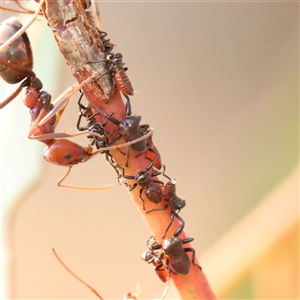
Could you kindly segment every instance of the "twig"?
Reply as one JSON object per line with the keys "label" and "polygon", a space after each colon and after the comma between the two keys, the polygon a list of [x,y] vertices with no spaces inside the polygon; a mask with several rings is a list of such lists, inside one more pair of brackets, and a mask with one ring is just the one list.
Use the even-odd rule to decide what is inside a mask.
{"label": "twig", "polygon": [[[98,107],[108,115],[114,112],[114,118],[121,120],[125,117],[125,107],[119,91],[114,89],[114,84],[111,75],[108,71],[105,56],[100,50],[102,44],[100,39],[98,30],[90,13],[85,10],[84,1],[70,0],[66,6],[65,1],[55,0],[46,0],[42,8],[44,14],[49,25],[52,29],[59,48],[63,55],[73,74],[79,83],[88,78],[97,74],[100,76],[96,82],[84,86],[83,90],[88,102],[94,106]],[[180,294],[182,299],[216,299],[203,272],[196,266],[192,264],[191,269],[188,275],[171,275],[172,278]],[[139,188],[137,187],[130,192],[133,200],[153,235],[155,235],[160,244],[162,241],[162,236],[170,221],[170,210],[165,210],[153,212],[148,214],[143,210],[142,203],[139,197]],[[146,169],[149,163],[144,154],[136,157],[138,153],[131,149],[128,168],[125,167],[126,156],[121,153],[117,150],[112,150],[111,153],[118,166],[124,166],[124,173],[135,176],[138,172]],[[157,205],[147,200],[147,210],[155,208],[163,208],[166,202],[164,201]],[[166,237],[170,237],[174,231],[178,228],[179,223],[176,217]],[[119,128],[109,121],[105,129],[109,131]],[[97,121],[101,124],[106,120],[102,115],[96,115]],[[184,239],[187,236],[182,231],[180,238]],[[120,138],[117,142],[124,143],[124,139]],[[191,247],[188,243],[186,247]]]}

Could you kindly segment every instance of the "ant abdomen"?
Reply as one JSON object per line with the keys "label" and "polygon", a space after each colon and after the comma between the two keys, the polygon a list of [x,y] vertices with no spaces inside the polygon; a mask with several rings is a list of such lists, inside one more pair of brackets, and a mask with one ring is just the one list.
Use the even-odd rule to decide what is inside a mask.
{"label": "ant abdomen", "polygon": [[[25,78],[32,74],[33,64],[33,58],[30,41],[26,33],[24,33],[17,40],[7,47],[4,51],[0,53],[0,72],[1,76],[7,83],[14,84],[19,82]],[[0,28],[0,43],[1,45],[16,33],[23,25],[14,17],[2,21]]]}

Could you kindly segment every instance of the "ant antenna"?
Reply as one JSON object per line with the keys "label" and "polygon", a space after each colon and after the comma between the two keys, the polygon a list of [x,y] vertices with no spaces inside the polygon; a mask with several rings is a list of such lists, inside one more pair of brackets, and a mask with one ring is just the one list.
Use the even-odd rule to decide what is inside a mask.
{"label": "ant antenna", "polygon": [[57,259],[66,270],[74,277],[82,283],[92,291],[99,299],[104,300],[98,293],[94,288],[89,285],[80,278],[73,272],[69,269],[61,259],[56,252],[54,248],[52,248],[52,250],[54,254]]}

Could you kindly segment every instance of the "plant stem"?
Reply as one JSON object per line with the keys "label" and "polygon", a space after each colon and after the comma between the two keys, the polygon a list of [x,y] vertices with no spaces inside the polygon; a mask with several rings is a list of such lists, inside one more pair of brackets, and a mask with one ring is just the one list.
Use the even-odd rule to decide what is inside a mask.
{"label": "plant stem", "polygon": [[[82,88],[88,102],[92,105],[98,107],[107,114],[113,113],[116,120],[122,120],[125,116],[125,106],[119,91],[115,87],[111,74],[108,69],[105,59],[105,54],[101,52],[100,48],[102,44],[99,36],[99,32],[90,13],[85,11],[87,2],[71,0],[66,5],[66,1],[58,0],[47,0],[42,7],[43,14],[52,30],[60,50],[70,68],[73,75],[80,83],[90,77],[97,78],[96,82],[92,82],[86,85]],[[180,294],[182,299],[216,299],[203,272],[196,266],[192,264],[191,269],[188,275],[178,275],[170,274]],[[158,243],[162,243],[162,236],[170,221],[170,209],[152,212],[147,214],[143,208],[139,193],[140,189],[138,186],[129,193],[149,228],[151,232],[156,238]],[[135,176],[140,171],[144,171],[150,163],[145,154],[135,157],[140,153],[130,149],[130,154],[128,163],[129,167],[125,167],[126,157],[118,150],[112,150],[111,153],[118,166],[124,167],[124,174]],[[166,203],[164,199],[159,205],[146,200],[146,210],[156,208],[163,208]],[[179,221],[175,218],[168,232],[166,238],[171,237],[179,225]],[[119,128],[109,121],[105,129],[109,131]],[[101,124],[107,119],[101,115],[96,115],[97,121]],[[134,180],[124,179],[130,185],[134,184]],[[122,136],[116,143],[124,143],[124,139]],[[183,231],[179,237],[183,239],[187,237]],[[185,247],[192,247],[189,243]],[[119,149],[125,152],[127,149]]]}

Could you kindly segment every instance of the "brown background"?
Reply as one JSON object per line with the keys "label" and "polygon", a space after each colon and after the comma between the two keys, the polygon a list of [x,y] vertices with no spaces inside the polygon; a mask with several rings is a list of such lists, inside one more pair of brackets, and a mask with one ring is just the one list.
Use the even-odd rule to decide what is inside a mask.
{"label": "brown background", "polygon": [[[298,79],[299,3],[249,2],[229,3],[165,3],[154,1],[150,3],[99,3],[103,28],[117,45],[116,51],[123,54],[130,78],[137,93],[132,99],[133,112],[142,116],[142,121],[155,128],[154,141],[171,176],[177,178],[177,193],[188,202],[181,214],[186,222],[186,233],[195,238],[193,245],[199,256],[204,253],[239,220],[243,218],[264,196],[290,174],[298,162]],[[26,139],[29,126],[28,110],[19,99],[1,111],[1,146],[2,151],[1,176],[1,197],[3,202],[4,240],[4,261],[8,271],[5,286],[11,285],[10,295],[19,299],[95,299],[95,295],[69,275],[57,262],[50,249],[54,247],[69,267],[99,292],[106,299],[121,299],[127,291],[134,292],[138,283],[140,287],[140,299],[159,297],[164,287],[153,274],[152,268],[139,259],[150,233],[138,213],[125,189],[117,184],[115,174],[100,155],[91,161],[74,167],[67,183],[90,186],[99,186],[111,183],[112,189],[101,192],[71,190],[56,187],[55,182],[65,173],[65,168],[47,164],[40,156],[42,144]],[[35,56],[35,71],[44,84],[44,89],[56,97],[75,81],[71,76],[55,46],[52,35],[42,17],[28,30]],[[75,122],[77,118],[76,95],[56,131],[75,130]],[[14,88],[1,81],[4,96]],[[176,290],[171,288],[168,299],[177,298]],[[75,139],[86,146],[86,138]],[[20,20],[25,24],[27,16],[21,15]],[[2,21],[9,15],[3,12]],[[201,261],[204,271],[206,261]]]}

